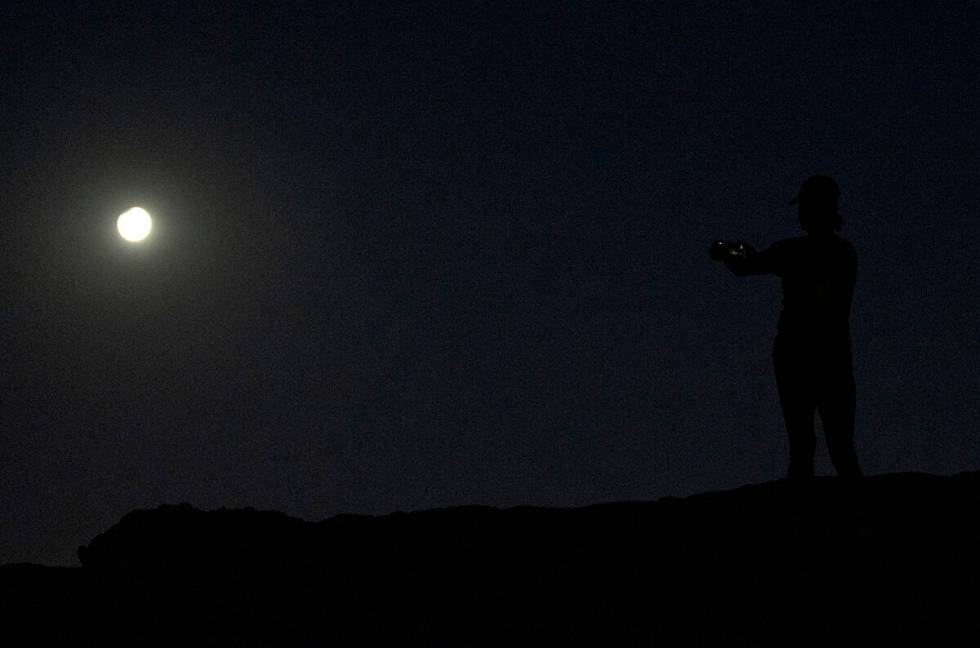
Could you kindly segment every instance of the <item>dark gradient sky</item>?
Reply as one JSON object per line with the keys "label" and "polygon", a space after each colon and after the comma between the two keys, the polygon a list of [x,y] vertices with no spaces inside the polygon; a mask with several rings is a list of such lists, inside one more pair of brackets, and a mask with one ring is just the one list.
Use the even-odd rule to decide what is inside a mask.
{"label": "dark gradient sky", "polygon": [[[743,238],[760,247],[800,232],[789,200],[810,173],[830,173],[841,184],[845,232],[861,257],[852,321],[858,391],[857,448],[867,472],[955,472],[979,467],[980,303],[980,116],[976,3],[598,2],[280,3],[276,6],[116,3],[106,9],[4,3],[0,20],[0,368],[0,560],[76,564],[74,550],[134,508],[186,501],[203,508],[253,506],[316,520],[342,512],[375,514],[461,504],[569,506],[687,494],[783,477],[788,456],[770,356],[781,297],[777,278],[736,278],[707,258],[707,244],[716,237]],[[154,214],[156,230],[143,246],[125,245],[115,233],[115,216],[136,203]],[[832,472],[821,439],[817,472]]]}

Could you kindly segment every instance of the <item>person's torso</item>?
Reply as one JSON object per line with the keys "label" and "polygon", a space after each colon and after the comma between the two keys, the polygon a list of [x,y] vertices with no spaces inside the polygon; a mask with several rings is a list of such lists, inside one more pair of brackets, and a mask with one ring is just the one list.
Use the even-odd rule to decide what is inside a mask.
{"label": "person's torso", "polygon": [[779,323],[779,332],[787,334],[797,334],[809,337],[828,337],[848,336],[849,318],[856,274],[856,253],[850,243],[835,235],[821,237],[805,236],[786,240],[782,268],[783,309]]}

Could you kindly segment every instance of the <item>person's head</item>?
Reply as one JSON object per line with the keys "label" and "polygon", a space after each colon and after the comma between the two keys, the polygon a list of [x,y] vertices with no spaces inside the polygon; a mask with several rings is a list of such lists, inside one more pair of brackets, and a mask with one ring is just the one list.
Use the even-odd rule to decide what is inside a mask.
{"label": "person's head", "polygon": [[804,181],[797,196],[789,203],[798,205],[799,222],[802,228],[809,233],[828,233],[832,231],[839,231],[842,227],[842,219],[838,211],[838,204],[840,191],[836,182],[830,177],[823,175],[814,175]]}

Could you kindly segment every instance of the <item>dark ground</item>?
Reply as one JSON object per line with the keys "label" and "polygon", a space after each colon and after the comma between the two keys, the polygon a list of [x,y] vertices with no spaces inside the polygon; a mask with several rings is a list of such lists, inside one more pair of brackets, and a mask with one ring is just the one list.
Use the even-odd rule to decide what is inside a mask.
{"label": "dark ground", "polygon": [[980,471],[948,477],[906,473],[869,477],[866,502],[856,509],[843,502],[833,478],[818,478],[811,510],[803,516],[792,512],[785,481],[678,499],[600,504],[577,509],[462,507],[379,516],[340,516],[315,523],[250,509],[200,511],[186,504],[132,512],[80,550],[83,568],[53,568],[23,564],[0,566],[0,592],[6,636],[25,634],[37,645],[339,645],[513,645],[878,645],[893,641],[928,641],[934,645],[977,645],[980,561]]}

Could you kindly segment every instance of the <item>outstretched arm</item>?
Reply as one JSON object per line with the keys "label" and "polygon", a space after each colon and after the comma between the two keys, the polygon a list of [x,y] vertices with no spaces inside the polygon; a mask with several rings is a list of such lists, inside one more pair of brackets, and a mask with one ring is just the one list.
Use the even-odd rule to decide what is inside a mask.
{"label": "outstretched arm", "polygon": [[766,274],[781,274],[779,249],[776,244],[760,252],[756,251],[750,244],[742,244],[743,254],[728,254],[723,257],[723,261],[728,269],[737,276],[759,275]]}

